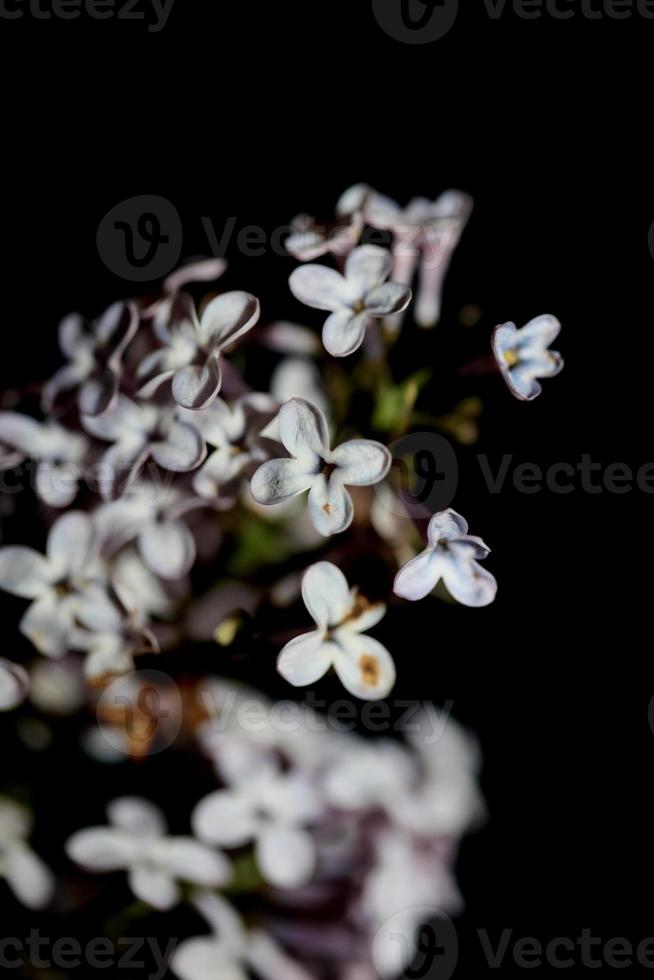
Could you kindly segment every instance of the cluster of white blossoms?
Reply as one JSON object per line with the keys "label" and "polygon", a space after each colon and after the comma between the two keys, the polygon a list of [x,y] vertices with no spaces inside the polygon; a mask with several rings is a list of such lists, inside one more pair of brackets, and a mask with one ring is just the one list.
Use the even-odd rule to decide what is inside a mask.
{"label": "cluster of white blossoms", "polygon": [[[375,637],[388,607],[421,600],[438,588],[464,607],[485,607],[494,601],[498,583],[483,564],[490,550],[456,511],[408,507],[389,445],[418,426],[418,382],[396,378],[389,355],[408,313],[420,328],[433,328],[442,316],[444,279],[473,208],[468,195],[451,190],[434,201],[417,198],[404,208],[364,184],[345,192],[328,227],[304,215],[294,220],[286,249],[301,262],[288,279],[288,299],[309,316],[312,328],[284,320],[266,321],[265,303],[241,287],[220,289],[231,270],[221,258],[193,263],[171,274],[157,295],[116,302],[94,320],[71,314],[59,326],[59,345],[66,363],[40,388],[8,393],[0,413],[0,470],[9,493],[31,483],[40,517],[28,539],[12,540],[12,521],[6,522],[0,554],[0,589],[16,598],[24,649],[0,659],[0,711],[74,713],[90,703],[101,717],[102,691],[159,652],[181,685],[184,646],[209,641],[240,650],[266,641],[289,690],[315,685],[330,671],[353,697],[365,702],[387,698],[397,681],[396,654]],[[388,978],[404,966],[419,908],[454,909],[458,902],[450,868],[458,839],[479,814],[474,749],[452,722],[436,744],[364,740],[352,734],[314,733],[301,715],[291,736],[270,723],[260,731],[189,726],[220,777],[218,789],[188,805],[189,836],[171,835],[155,803],[125,795],[107,805],[108,825],[79,830],[68,840],[67,854],[78,865],[94,871],[124,871],[135,897],[161,911],[188,897],[211,931],[178,947],[171,968],[182,979],[242,978],[250,969],[264,978],[322,976],[322,961],[335,963],[338,980],[367,980],[375,968]],[[516,398],[531,401],[564,363],[549,347],[559,332],[558,320],[543,315],[520,330],[510,322],[497,327],[491,342],[499,370]],[[0,799],[0,871],[21,900],[37,908],[51,897],[52,877],[27,844],[28,812]],[[239,881],[245,853],[256,868],[255,886],[282,896],[286,914],[272,914],[265,930],[245,923],[221,892]],[[360,580],[355,562],[365,548],[377,556],[386,586]],[[335,903],[343,912],[318,936],[295,908],[327,919]],[[409,942],[400,945],[383,930],[397,919]],[[125,728],[130,721],[117,710],[105,723]],[[122,734],[125,755],[135,754],[127,729]]]}

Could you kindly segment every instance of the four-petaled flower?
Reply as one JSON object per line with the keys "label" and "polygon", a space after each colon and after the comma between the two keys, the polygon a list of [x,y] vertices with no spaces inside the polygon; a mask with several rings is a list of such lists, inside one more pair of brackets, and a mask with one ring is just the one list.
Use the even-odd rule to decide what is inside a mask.
{"label": "four-petaled flower", "polygon": [[355,696],[368,701],[386,697],[394,685],[396,673],[392,657],[383,645],[363,633],[378,623],[385,614],[385,604],[371,604],[358,595],[357,591],[349,588],[347,580],[339,568],[329,562],[318,562],[305,572],[302,583],[302,594],[305,605],[315,621],[317,629],[291,640],[278,655],[277,670],[293,686],[304,686],[317,682],[332,666],[347,690]]}
{"label": "four-petaled flower", "polygon": [[230,788],[213,792],[199,802],[192,815],[192,826],[196,836],[207,844],[226,848],[241,847],[251,841],[255,841],[255,855],[259,869],[267,881],[280,888],[297,888],[307,883],[314,873],[316,862],[315,838],[305,828],[322,814],[322,805],[316,792],[304,778],[297,774],[281,772],[275,764],[252,758],[240,767],[238,778]]}
{"label": "four-petaled flower", "polygon": [[12,452],[5,451],[0,467],[4,469],[12,468],[28,456],[37,462],[35,477],[35,489],[38,496],[51,507],[62,508],[69,506],[77,495],[79,481],[82,475],[82,465],[89,446],[89,440],[82,434],[66,429],[52,421],[42,423],[19,412],[0,412],[0,445]]}
{"label": "four-petaled flower", "polygon": [[560,353],[547,349],[560,333],[561,323],[552,315],[542,315],[532,320],[520,330],[511,322],[496,326],[493,336],[493,351],[501,372],[510,390],[519,400],[532,401],[543,391],[538,379],[556,376],[565,365]]}
{"label": "four-petaled flower", "polygon": [[106,809],[111,826],[86,828],[75,833],[67,841],[66,852],[73,861],[94,872],[127,871],[130,888],[137,898],[159,910],[166,910],[174,906],[181,898],[177,879],[204,887],[219,887],[228,883],[232,873],[231,864],[224,855],[187,836],[168,836],[163,815],[159,809],[147,800],[136,797],[122,797],[112,801]]}
{"label": "four-petaled flower", "polygon": [[140,391],[141,397],[148,397],[162,384],[172,378],[172,393],[176,402],[184,408],[199,410],[209,405],[220,391],[222,380],[220,360],[223,351],[251,329],[259,319],[260,311],[259,300],[249,292],[233,291],[218,296],[209,303],[199,319],[191,297],[182,293],[177,296],[171,309],[165,308],[164,313],[155,313],[153,324],[156,335],[164,346],[144,359],[138,370],[139,376],[146,380]]}
{"label": "four-petaled flower", "polygon": [[309,490],[308,504],[310,516],[317,530],[325,536],[339,533],[347,529],[353,518],[353,502],[346,486],[368,486],[379,482],[387,475],[392,459],[390,452],[380,443],[364,439],[356,439],[346,442],[331,451],[326,420],[318,408],[305,400],[294,398],[284,404],[279,413],[279,430],[281,442],[293,458],[273,459],[263,464],[252,477],[251,494],[258,503],[267,505],[274,504]]}
{"label": "four-petaled flower", "polygon": [[343,357],[355,352],[362,345],[370,318],[380,318],[403,311],[411,301],[411,291],[407,286],[392,282],[386,282],[391,270],[392,258],[388,251],[375,245],[357,247],[346,259],[344,276],[327,266],[313,265],[301,266],[290,275],[289,286],[295,297],[308,306],[331,313],[324,325],[322,334],[324,347],[332,356]]}
{"label": "four-petaled flower", "polygon": [[89,325],[77,314],[71,314],[62,321],[59,328],[59,345],[63,354],[69,359],[69,363],[60,369],[44,387],[42,401],[44,411],[50,412],[63,393],[76,389],[79,411],[88,415],[98,415],[110,408],[118,394],[123,354],[136,333],[139,325],[139,315],[133,303],[116,302],[96,322]]}
{"label": "four-petaled flower", "polygon": [[463,605],[474,607],[486,606],[493,602],[498,587],[494,576],[480,566],[478,560],[486,558],[491,551],[479,537],[468,535],[468,525],[462,516],[451,509],[433,515],[428,526],[428,548],[402,568],[395,577],[394,590],[396,595],[413,601],[421,599],[428,595],[442,579],[450,595]]}

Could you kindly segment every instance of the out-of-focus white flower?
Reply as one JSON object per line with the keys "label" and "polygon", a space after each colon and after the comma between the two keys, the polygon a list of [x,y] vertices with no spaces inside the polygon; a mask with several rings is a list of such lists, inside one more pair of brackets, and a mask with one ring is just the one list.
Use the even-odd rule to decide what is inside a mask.
{"label": "out-of-focus white flower", "polygon": [[296,258],[301,261],[309,261],[330,253],[337,256],[347,255],[359,242],[364,226],[364,208],[371,190],[366,185],[360,184],[350,188],[342,195],[337,204],[337,220],[327,225],[320,225],[315,218],[303,214],[296,217],[291,224],[291,233],[285,242],[286,249]]}
{"label": "out-of-focus white flower", "polygon": [[324,347],[332,356],[343,357],[355,352],[363,342],[369,318],[381,318],[405,310],[411,299],[411,290],[405,285],[386,281],[391,271],[392,259],[388,250],[375,246],[361,246],[353,251],[346,260],[344,276],[332,269],[322,265],[309,265],[300,267],[291,274],[289,285],[295,297],[308,306],[331,313],[324,325],[322,334]]}
{"label": "out-of-focus white flower", "polygon": [[303,577],[302,588],[303,599],[317,626],[316,630],[292,639],[279,654],[277,668],[281,675],[294,686],[304,686],[317,682],[332,666],[347,690],[357,697],[368,700],[386,697],[394,685],[396,673],[392,658],[384,646],[363,632],[378,624],[386,611],[382,603],[371,605],[360,598],[355,590],[351,590],[343,573],[330,562],[319,562],[308,569]]}
{"label": "out-of-focus white flower", "polygon": [[30,679],[27,672],[23,667],[4,658],[0,658],[0,711],[8,711],[13,709],[23,702],[30,688]]}
{"label": "out-of-focus white flower", "polygon": [[421,599],[430,593],[442,579],[451,596],[464,605],[474,607],[486,606],[494,601],[497,590],[497,583],[493,575],[479,565],[478,560],[487,558],[491,551],[479,537],[468,535],[467,521],[451,509],[432,515],[428,530],[428,548],[402,568],[395,578],[394,591],[397,596],[414,601]]}
{"label": "out-of-focus white flower", "polygon": [[59,326],[59,344],[62,352],[70,362],[60,369],[44,387],[42,401],[44,411],[50,412],[61,394],[76,389],[80,412],[89,415],[98,415],[110,408],[118,394],[123,354],[136,333],[139,325],[139,316],[134,304],[118,302],[108,308],[96,322],[88,325],[78,313],[66,317]]}
{"label": "out-of-focus white flower", "polygon": [[34,600],[20,622],[20,630],[40,652],[48,656],[61,657],[67,652],[69,640],[77,620],[84,621],[85,613],[91,609],[92,599],[89,589],[92,582],[103,578],[97,561],[97,546],[91,519],[86,513],[72,511],[57,519],[50,530],[45,557],[27,546],[9,546],[0,548],[0,588],[14,595]]}
{"label": "out-of-focus white flower", "polygon": [[141,558],[154,573],[165,579],[177,579],[186,574],[192,567],[196,556],[196,545],[192,534],[183,519],[183,515],[205,503],[192,495],[184,494],[175,487],[156,488],[152,485],[138,481],[132,484],[124,496],[101,506],[94,512],[93,519],[102,540],[115,549],[136,539]]}
{"label": "out-of-focus white flower", "polygon": [[[394,235],[393,264],[393,279],[408,286],[412,281],[416,267],[420,261],[420,278],[415,307],[415,321],[422,327],[433,327],[440,318],[443,285],[452,257],[471,214],[473,203],[468,194],[450,189],[433,202],[425,198],[414,198],[405,209],[386,196],[374,193],[368,197],[365,208],[365,219],[376,228],[391,230]],[[396,328],[399,323],[400,317],[394,318]]]}
{"label": "out-of-focus white flower", "polygon": [[260,337],[261,344],[269,349],[282,354],[305,356],[316,356],[321,352],[322,348],[319,340],[313,331],[307,327],[288,321],[276,321],[262,331]]}
{"label": "out-of-focus white flower", "polygon": [[42,423],[16,412],[0,412],[0,444],[14,452],[5,454],[2,466],[6,469],[15,466],[27,457],[36,460],[38,464],[35,473],[35,489],[38,496],[51,507],[61,508],[69,506],[77,495],[79,481],[82,474],[82,464],[90,443],[82,434],[68,430],[51,421]]}
{"label": "out-of-focus white flower", "polygon": [[177,269],[164,280],[164,292],[172,297],[187,285],[193,283],[202,283],[214,281],[222,276],[227,268],[227,262],[223,258],[215,257],[216,258],[200,259],[192,262]]}
{"label": "out-of-focus white flower", "polygon": [[256,466],[268,458],[277,446],[261,434],[278,410],[278,404],[265,393],[249,393],[236,400],[231,406],[218,397],[209,407],[199,412],[182,411],[180,417],[194,424],[205,440],[214,450],[192,480],[194,489],[202,498],[211,499],[217,497],[221,489],[235,482],[244,474],[251,473]]}
{"label": "out-of-focus white flower", "polygon": [[390,810],[397,799],[406,796],[417,777],[415,763],[409,752],[401,745],[388,739],[378,740],[373,744],[352,737],[347,749],[332,760],[324,780],[326,798],[332,806],[345,811]]}
{"label": "out-of-focus white flower", "polygon": [[165,910],[174,906],[181,898],[177,879],[204,887],[223,887],[231,878],[231,865],[224,855],[207,847],[192,837],[178,836],[167,836],[165,820],[160,810],[149,801],[136,797],[121,797],[111,802],[106,810],[111,826],[87,828],[74,833],[66,843],[66,852],[72,860],[92,871],[99,872],[127,870],[130,889],[140,900],[158,909]]}
{"label": "out-of-focus white flower", "polygon": [[558,352],[547,349],[560,333],[561,324],[553,315],[542,315],[530,321],[527,325],[519,330],[514,323],[506,323],[495,328],[493,336],[493,351],[503,377],[512,393],[520,400],[531,401],[541,393],[542,387],[537,379],[553,377],[563,369],[564,363],[562,356]]}
{"label": "out-of-focus white flower", "polygon": [[274,371],[271,381],[271,395],[280,405],[293,398],[300,398],[317,406],[327,418],[329,414],[329,406],[321,382],[321,375],[316,365],[306,358],[296,357],[290,357],[283,360]]}
{"label": "out-of-focus white flower", "polygon": [[99,439],[114,443],[102,458],[98,471],[98,486],[103,499],[109,499],[132,483],[150,457],[164,469],[176,472],[186,472],[194,469],[202,463],[206,455],[206,447],[200,433],[186,421],[180,421],[177,409],[162,408],[152,404],[136,403],[123,396],[119,396],[114,406],[101,416],[82,416],[82,422],[87,431]]}
{"label": "out-of-focus white flower", "polygon": [[260,307],[258,299],[250,293],[235,291],[220,295],[211,301],[199,319],[191,297],[180,293],[169,311],[155,313],[154,328],[159,340],[164,346],[148,355],[139,366],[138,374],[145,381],[140,393],[144,397],[148,397],[163,383],[172,379],[172,393],[178,404],[188,409],[199,410],[209,405],[220,391],[222,380],[220,358],[224,350],[250,330],[259,319]]}
{"label": "out-of-focus white flower", "polygon": [[315,839],[304,827],[321,816],[322,806],[320,799],[309,783],[299,773],[283,773],[274,765],[267,762],[261,753],[241,743],[232,747],[238,751],[239,767],[229,766],[235,782],[229,789],[216,791],[199,802],[192,815],[192,824],[195,834],[206,843],[230,848],[239,847],[254,840],[257,863],[267,882],[281,888],[297,888],[307,883],[313,875],[316,862]]}
{"label": "out-of-focus white flower", "polygon": [[18,900],[29,909],[41,909],[50,903],[54,890],[54,880],[50,871],[37,855],[32,851],[27,842],[32,828],[31,814],[24,807],[5,797],[0,797],[0,876],[4,877]]}
{"label": "out-of-focus white flower", "polygon": [[74,714],[84,703],[87,692],[79,657],[73,654],[56,661],[40,659],[30,668],[30,700],[38,709],[52,715],[63,716]]}
{"label": "out-of-focus white flower", "polygon": [[224,898],[208,892],[200,892],[193,897],[193,904],[211,927],[212,935],[194,937],[181,942],[176,948],[170,962],[170,970],[181,980],[247,980],[248,969],[252,969],[263,980],[311,980],[310,975],[286,954],[268,934],[259,929],[247,930],[235,909]]}
{"label": "out-of-focus white flower", "polygon": [[392,462],[390,452],[381,444],[372,440],[357,439],[346,442],[331,451],[326,420],[318,408],[305,400],[293,398],[282,407],[279,414],[280,440],[293,458],[275,459],[264,463],[252,477],[251,492],[256,501],[264,505],[274,504],[309,490],[308,507],[314,525],[321,534],[327,536],[345,531],[353,519],[353,502],[346,486],[367,486],[380,482],[386,475]]}

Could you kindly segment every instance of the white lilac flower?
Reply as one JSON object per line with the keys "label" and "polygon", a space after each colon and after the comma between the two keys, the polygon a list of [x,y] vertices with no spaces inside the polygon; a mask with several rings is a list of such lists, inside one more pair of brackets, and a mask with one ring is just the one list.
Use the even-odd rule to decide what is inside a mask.
{"label": "white lilac flower", "polygon": [[195,427],[178,419],[178,409],[134,402],[121,395],[112,409],[100,416],[82,416],[82,422],[87,431],[98,439],[114,443],[104,455],[98,467],[98,485],[102,497],[107,500],[123,491],[134,481],[149,458],[164,469],[176,472],[190,472],[202,463],[206,455],[206,447],[202,437]]}
{"label": "white lilac flower", "polygon": [[66,317],[59,326],[59,344],[62,352],[70,362],[60,369],[43,388],[43,411],[50,412],[62,394],[76,389],[79,408],[83,414],[98,415],[110,408],[118,394],[123,355],[128,345],[137,332],[139,321],[138,312],[132,303],[117,302],[108,308],[96,322],[88,325],[78,313]]}
{"label": "white lilac flower", "polygon": [[222,489],[238,481],[241,476],[251,474],[258,465],[269,458],[280,447],[261,434],[277,412],[279,404],[264,393],[249,393],[229,404],[217,397],[209,407],[201,411],[181,411],[180,417],[196,427],[208,445],[215,448],[193,478],[193,487],[196,493],[205,499],[215,499]]}
{"label": "white lilac flower", "polygon": [[208,844],[227,848],[240,847],[254,841],[256,860],[261,873],[269,883],[281,888],[297,888],[307,883],[313,875],[316,863],[315,837],[305,828],[322,814],[322,804],[314,789],[298,772],[280,772],[278,766],[267,762],[258,747],[241,744],[232,744],[231,751],[238,756],[239,765],[227,766],[235,782],[227,789],[222,789],[210,794],[198,803],[192,815],[192,826],[197,837]]}
{"label": "white lilac flower", "polygon": [[166,910],[177,904],[180,898],[179,880],[204,887],[218,887],[227,884],[231,876],[231,865],[224,855],[187,836],[168,836],[164,817],[160,810],[149,801],[136,797],[122,797],[112,801],[107,808],[110,826],[86,828],[75,833],[67,841],[66,852],[73,861],[94,872],[127,871],[130,888],[136,897],[157,909]]}
{"label": "white lilac flower", "polygon": [[497,583],[493,575],[479,565],[477,560],[484,560],[491,551],[479,537],[468,535],[468,523],[455,511],[449,509],[432,516],[428,529],[428,546],[426,550],[406,564],[395,577],[394,590],[396,595],[413,601],[421,599],[428,595],[442,579],[450,595],[464,606],[478,607],[489,605],[495,599]]}
{"label": "white lilac flower", "polygon": [[342,752],[335,757],[325,776],[324,783],[326,798],[331,805],[340,810],[358,812],[373,810],[391,811],[397,800],[406,797],[416,779],[415,763],[410,753],[404,747],[389,739],[377,740],[372,744],[352,738],[346,752]]}
{"label": "white lilac flower", "polygon": [[18,900],[27,907],[33,909],[41,909],[50,903],[54,890],[54,880],[50,871],[37,855],[32,851],[27,842],[32,826],[31,814],[24,807],[5,797],[0,797],[0,877],[4,877]]}
{"label": "white lilac flower", "polygon": [[514,323],[506,323],[496,327],[493,336],[493,351],[503,377],[512,393],[520,400],[532,401],[541,393],[542,387],[537,379],[556,376],[563,368],[565,362],[559,353],[548,349],[560,332],[561,324],[553,315],[542,315],[532,320],[519,330]]}
{"label": "white lilac flower", "polygon": [[34,600],[20,622],[19,629],[42,654],[61,658],[67,651],[71,634],[77,621],[83,621],[85,612],[92,604],[89,589],[94,580],[102,582],[102,573],[97,560],[97,549],[93,526],[89,516],[81,512],[72,511],[57,519],[51,529],[48,537],[45,556],[25,546],[7,546],[0,549],[0,588],[16,596]]}
{"label": "white lilac flower", "polygon": [[0,711],[7,711],[12,710],[23,702],[30,688],[30,679],[28,673],[23,667],[4,658],[0,658]]}
{"label": "white lilac flower", "polygon": [[154,313],[154,328],[158,338],[164,346],[148,355],[139,367],[139,376],[145,381],[140,393],[144,397],[148,397],[164,382],[171,380],[173,397],[180,406],[194,410],[205,408],[214,400],[220,390],[222,382],[220,358],[225,349],[250,330],[258,321],[260,313],[259,299],[249,293],[234,290],[212,299],[199,319],[192,299],[185,294],[178,294],[170,311]]}
{"label": "white lilac flower", "polygon": [[347,690],[356,697],[372,700],[386,697],[394,685],[396,673],[392,658],[384,646],[363,632],[378,624],[385,612],[385,606],[380,603],[372,605],[349,588],[347,581],[340,569],[328,562],[319,562],[306,570],[302,583],[302,592],[304,603],[315,621],[317,629],[292,640],[281,650],[277,664],[278,672],[293,686],[305,686],[315,683],[332,667]]}
{"label": "white lilac flower", "polygon": [[11,468],[27,457],[37,461],[35,476],[35,491],[40,498],[51,507],[61,508],[69,506],[76,497],[84,459],[90,442],[84,435],[68,430],[53,422],[42,423],[16,412],[0,412],[0,445],[14,452],[5,454],[2,468]]}
{"label": "white lilac flower", "polygon": [[375,193],[369,196],[365,209],[366,220],[375,227],[392,231],[394,236],[394,255],[393,278],[398,282],[410,286],[416,267],[420,261],[419,284],[415,307],[415,321],[422,327],[433,327],[440,318],[443,285],[452,257],[471,214],[473,203],[469,196],[459,191],[452,190],[444,193],[434,203],[424,198],[414,198],[405,209],[385,196]]}
{"label": "white lilac flower", "polygon": [[318,408],[305,400],[294,398],[282,406],[279,415],[279,430],[281,442],[293,458],[273,459],[263,464],[252,477],[251,486],[252,497],[259,503],[266,505],[275,504],[309,490],[308,505],[310,515],[317,530],[325,536],[339,533],[347,529],[353,518],[353,502],[346,486],[368,486],[379,482],[386,476],[392,461],[389,451],[381,443],[363,439],[356,439],[343,443],[332,451],[326,420]]}
{"label": "white lilac flower", "polygon": [[209,892],[199,892],[193,898],[193,904],[210,926],[212,934],[190,938],[178,944],[170,961],[170,971],[181,980],[247,980],[250,969],[262,980],[311,980],[310,975],[281,949],[270,935],[259,929],[247,930],[238,913],[224,898]]}
{"label": "white lilac flower", "polygon": [[195,539],[183,519],[184,514],[206,504],[191,494],[185,494],[175,487],[160,487],[137,480],[120,499],[102,505],[94,513],[93,518],[101,538],[108,548],[113,551],[136,539],[139,552],[148,568],[163,579],[177,579],[187,574],[194,564],[196,553]]}
{"label": "white lilac flower", "polygon": [[359,242],[365,224],[363,212],[370,190],[366,185],[359,184],[347,190],[338,201],[336,209],[337,220],[327,225],[321,225],[312,217],[303,214],[296,217],[291,223],[291,233],[285,242],[285,247],[291,255],[303,262],[312,260],[330,253],[337,256],[347,255]]}
{"label": "white lilac flower", "polygon": [[301,266],[291,274],[289,285],[296,298],[310,307],[331,312],[322,331],[323,345],[332,356],[343,357],[355,352],[363,342],[370,318],[382,318],[406,309],[411,299],[411,291],[407,286],[394,282],[386,282],[391,271],[392,259],[388,250],[371,245],[358,247],[347,257],[344,275],[326,266],[318,265]]}

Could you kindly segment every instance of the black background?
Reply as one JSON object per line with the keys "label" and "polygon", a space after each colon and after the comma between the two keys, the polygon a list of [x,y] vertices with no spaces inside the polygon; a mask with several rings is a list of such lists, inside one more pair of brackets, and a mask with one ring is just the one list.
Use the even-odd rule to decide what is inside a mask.
{"label": "black background", "polygon": [[[361,179],[400,200],[457,186],[472,193],[477,204],[448,281],[443,324],[420,350],[442,376],[484,350],[494,323],[552,312],[560,318],[566,369],[534,405],[515,402],[497,377],[443,382],[442,402],[477,391],[487,402],[479,451],[546,465],[591,454],[595,462],[639,465],[653,460],[650,388],[653,259],[647,244],[654,208],[651,184],[651,50],[654,21],[521,20],[510,12],[491,22],[480,4],[469,4],[448,36],[426,47],[397,44],[380,30],[367,2],[215,4],[178,0],[166,30],[156,36],[137,23],[0,22],[4,122],[2,158],[3,387],[15,387],[50,374],[56,358],[56,323],[71,308],[95,314],[125,289],[98,257],[94,238],[100,220],[113,205],[134,194],[158,193],[174,202],[184,220],[186,254],[204,251],[200,215],[275,228],[301,210],[328,214],[342,189]],[[484,750],[489,823],[463,846],[458,873],[468,909],[460,923],[461,958],[457,975],[486,975],[475,929],[515,929],[514,936],[576,937],[585,926],[602,938],[652,936],[651,763],[654,737],[648,725],[651,579],[651,497],[641,493],[487,493],[471,453],[462,453],[460,489],[454,504],[494,549],[489,565],[501,584],[497,602],[487,611],[452,609],[430,601],[394,615],[401,683],[397,695],[455,702],[454,714],[478,733]],[[115,772],[87,797],[82,773],[44,759],[36,764],[44,783],[37,795],[45,812],[65,801],[65,816],[51,816],[64,835],[100,815],[102,800],[141,781]],[[268,319],[291,314],[285,293],[269,283],[265,258],[235,258],[230,275],[243,271],[259,285]],[[484,311],[480,325],[462,334],[455,314],[468,301]],[[160,798],[175,795],[174,779],[159,762]],[[2,620],[8,653],[13,641],[14,603]],[[288,260],[274,259],[281,276],[293,266]]]}

